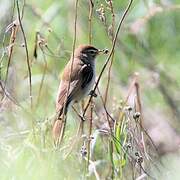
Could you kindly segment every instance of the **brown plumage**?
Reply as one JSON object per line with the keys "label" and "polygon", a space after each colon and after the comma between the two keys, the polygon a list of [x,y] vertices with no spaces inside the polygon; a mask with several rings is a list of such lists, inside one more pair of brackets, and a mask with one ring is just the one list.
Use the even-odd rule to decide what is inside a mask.
{"label": "brown plumage", "polygon": [[[58,114],[58,118],[55,122],[53,126],[53,137],[55,141],[57,141],[61,135],[63,127],[63,122],[62,118],[63,112],[64,110],[64,115],[66,116],[68,109],[68,108],[71,103],[78,102],[84,98],[89,93],[93,86],[95,81],[95,63],[94,61],[97,55],[102,51],[95,48],[95,47],[88,45],[80,45],[74,52],[74,56],[72,55],[70,60],[65,67],[64,70],[59,87],[56,102],[56,111]],[[68,85],[69,87],[69,92],[68,89]],[[73,67],[72,65],[73,62]]]}

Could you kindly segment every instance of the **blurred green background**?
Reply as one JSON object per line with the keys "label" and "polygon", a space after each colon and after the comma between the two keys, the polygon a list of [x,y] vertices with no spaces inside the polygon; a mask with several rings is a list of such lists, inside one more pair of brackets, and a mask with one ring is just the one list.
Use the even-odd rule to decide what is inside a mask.
{"label": "blurred green background", "polygon": [[[75,136],[77,129],[79,120],[72,110],[69,112],[65,138],[66,142],[61,151],[54,151],[51,135],[51,127],[50,122],[55,112],[55,100],[61,73],[63,68],[71,56],[74,33],[75,2],[72,0],[41,0],[37,1],[33,0],[29,0],[25,2],[23,17],[22,22],[26,37],[32,74],[32,96],[33,106],[32,111],[30,106],[29,85],[28,73],[23,36],[19,26],[17,33],[15,42],[10,45],[11,29],[7,26],[17,19],[17,8],[15,2],[11,0],[0,0],[0,64],[0,79],[3,85],[6,78],[8,59],[8,51],[13,45],[13,51],[7,79],[7,88],[6,90],[11,98],[4,96],[2,86],[0,89],[1,100],[0,105],[0,179],[55,179],[98,179],[89,172],[87,177],[83,174],[84,170],[85,162],[81,159],[79,154],[81,147],[76,147],[69,157],[64,160],[63,153],[66,154],[69,150],[70,146],[69,141]],[[152,139],[158,148],[160,156],[157,165],[162,160],[165,167],[160,171],[164,173],[158,174],[157,169],[151,169],[151,173],[158,179],[180,179],[180,174],[178,171],[179,164],[180,126],[180,22],[180,0],[138,0],[134,1],[119,33],[117,40],[111,74],[110,86],[107,106],[112,114],[114,113],[114,108],[118,108],[120,102],[127,97],[129,87],[132,81],[134,74],[138,72],[138,79],[140,87],[144,125]],[[95,47],[111,49],[112,43],[112,14],[107,1],[103,0],[94,0],[92,20],[92,43]],[[88,17],[89,15],[89,2],[79,0],[78,6],[77,29],[77,35],[76,46],[89,43],[88,35],[89,31]],[[96,162],[101,159],[102,164],[98,169],[99,174],[102,175],[100,179],[104,179],[109,177],[108,170],[108,154],[99,147],[101,145],[98,139],[96,147]],[[115,18],[115,29],[129,1],[121,0],[114,0],[113,3]],[[108,72],[106,69],[100,82],[99,88],[104,95],[107,82]],[[96,71],[98,76],[106,59],[105,55],[98,58],[96,62]],[[42,42],[42,49],[37,45],[37,59],[34,54],[35,45]],[[100,99],[99,97],[94,101],[98,108],[100,108]],[[23,6],[23,1],[19,1],[20,12]],[[133,97],[129,100],[129,105],[133,104]],[[39,32],[38,42],[36,42],[36,33]]]}

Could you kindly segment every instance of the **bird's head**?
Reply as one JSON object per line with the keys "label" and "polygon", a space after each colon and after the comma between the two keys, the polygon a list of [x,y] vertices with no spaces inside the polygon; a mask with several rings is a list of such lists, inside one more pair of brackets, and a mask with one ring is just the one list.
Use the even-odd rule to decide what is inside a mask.
{"label": "bird's head", "polygon": [[82,60],[88,62],[86,63],[90,63],[94,61],[97,55],[101,54],[101,53],[105,51],[103,50],[98,49],[93,46],[89,45],[81,45],[75,50],[74,55],[74,57],[78,57]]}

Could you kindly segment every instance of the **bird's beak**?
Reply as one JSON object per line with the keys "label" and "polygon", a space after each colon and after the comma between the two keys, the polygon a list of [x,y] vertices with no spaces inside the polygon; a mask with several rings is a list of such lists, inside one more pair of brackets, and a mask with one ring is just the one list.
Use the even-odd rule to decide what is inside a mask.
{"label": "bird's beak", "polygon": [[98,51],[98,55],[103,54],[108,54],[109,52],[109,50],[107,49],[101,49],[103,50],[99,49]]}

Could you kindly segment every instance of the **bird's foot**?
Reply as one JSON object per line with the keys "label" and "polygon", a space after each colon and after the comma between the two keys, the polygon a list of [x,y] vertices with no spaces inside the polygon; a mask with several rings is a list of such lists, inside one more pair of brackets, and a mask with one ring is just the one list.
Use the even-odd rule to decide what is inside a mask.
{"label": "bird's foot", "polygon": [[83,115],[79,117],[82,119],[80,120],[85,121],[86,120],[84,116]]}
{"label": "bird's foot", "polygon": [[89,94],[89,95],[93,97],[97,97],[97,95],[94,90],[91,90]]}

